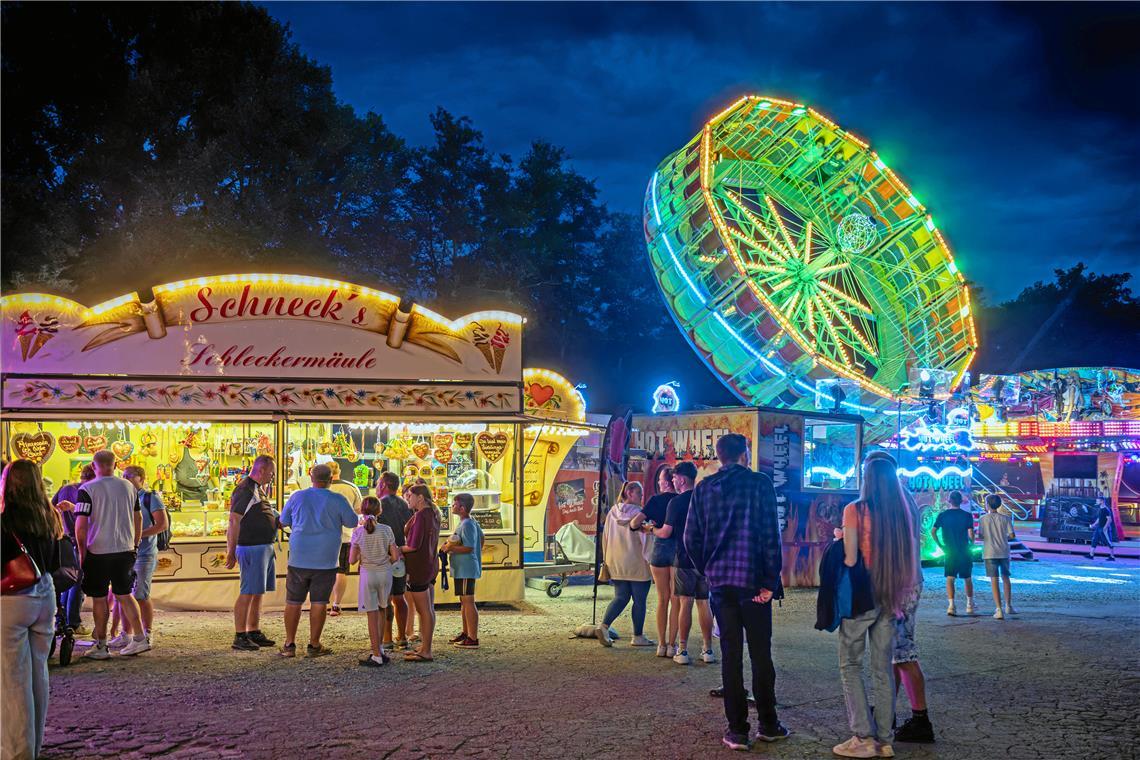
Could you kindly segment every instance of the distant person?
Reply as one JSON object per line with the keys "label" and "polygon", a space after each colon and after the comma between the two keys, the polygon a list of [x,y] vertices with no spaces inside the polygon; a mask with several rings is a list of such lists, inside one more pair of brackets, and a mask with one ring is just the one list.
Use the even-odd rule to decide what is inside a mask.
{"label": "distant person", "polygon": [[771,656],[772,616],[771,600],[782,598],[782,542],[776,510],[776,497],[772,481],[766,475],[752,471],[747,465],[749,448],[747,439],[738,433],[719,437],[715,450],[722,469],[704,479],[693,491],[683,541],[694,566],[708,581],[712,611],[720,632],[724,707],[728,726],[721,743],[733,750],[748,750],[751,746],[747,693],[743,682],[743,651],[746,638],[752,667],[752,689],[758,710],[759,728],[756,738],[767,743],[785,738],[792,733],[778,721],[775,692],[775,671]]}
{"label": "distant person", "polygon": [[[17,459],[4,468],[0,486],[0,502],[2,509],[0,555],[7,576],[9,563],[27,552],[40,576],[30,585],[0,597],[0,640],[3,678],[0,684],[3,712],[0,722],[0,758],[37,758],[42,752],[49,699],[49,652],[54,635],[55,595],[52,573],[58,566],[57,542],[64,534],[60,517],[47,498],[40,468],[29,460]],[[62,500],[59,505],[69,512],[73,505]]]}
{"label": "distant person", "polygon": [[310,471],[311,487],[294,492],[288,499],[280,516],[280,525],[291,528],[289,545],[290,549],[286,581],[285,642],[280,654],[290,658],[296,655],[295,639],[304,602],[308,598],[310,605],[310,636],[306,651],[308,657],[326,656],[333,651],[319,642],[326,618],[327,607],[335,581],[342,528],[357,526],[358,517],[344,497],[330,490],[331,470],[327,465],[317,464]]}
{"label": "distant person", "polygon": [[944,570],[948,600],[947,616],[957,616],[955,593],[956,578],[963,578],[967,598],[966,615],[974,615],[976,611],[972,575],[972,558],[971,551],[974,540],[973,515],[963,508],[963,497],[960,491],[954,490],[949,493],[949,507],[938,514],[931,530],[932,537],[944,555]]}
{"label": "distant person", "polygon": [[[53,505],[59,510],[65,533],[74,540],[76,519],[74,508],[80,486],[96,477],[93,465],[87,464],[82,467],[79,482],[63,485],[52,499]],[[85,636],[90,631],[82,625],[81,612],[85,598],[81,582],[58,595],[57,608],[57,616],[60,621],[60,628],[72,627],[74,635]],[[65,504],[70,506],[66,509],[59,508]]]}
{"label": "distant person", "polygon": [[[1010,550],[1009,543],[1015,536],[1012,520],[1009,516],[1001,512],[1002,500],[999,494],[991,494],[986,497],[987,513],[979,519],[979,529],[983,542],[983,557],[986,567],[987,574],[990,579],[995,606],[994,619],[1002,619],[1007,615],[1015,614],[1012,604],[1012,596],[1010,574]],[[1004,612],[999,582],[999,575],[1004,586],[1005,596]]]}
{"label": "distant person", "polygon": [[673,467],[661,466],[657,472],[657,493],[644,504],[640,515],[635,515],[630,525],[633,530],[641,529],[644,524],[647,541],[650,545],[648,558],[653,582],[657,592],[656,623],[658,641],[656,653],[658,657],[672,657],[676,655],[676,630],[668,631],[668,625],[671,614],[673,586],[673,565],[676,554],[676,540],[671,531],[660,531],[665,524],[668,505],[676,494],[672,483]]}
{"label": "distant person", "polygon": [[[832,748],[833,753],[844,758],[894,757],[892,746],[895,702],[895,687],[891,660],[895,644],[896,623],[913,591],[918,557],[911,514],[897,477],[895,464],[880,456],[864,461],[862,489],[859,500],[847,505],[843,511],[844,565],[852,568],[862,559],[870,577],[876,608],[855,617],[841,620],[839,631],[839,651],[840,673],[852,738]],[[870,662],[873,711],[869,708],[863,674],[865,656]]]}
{"label": "distant person", "polygon": [[655,531],[659,537],[664,534],[668,537],[677,539],[677,549],[674,561],[674,606],[671,611],[670,632],[676,636],[677,645],[673,659],[676,664],[687,665],[692,661],[688,651],[688,641],[692,626],[693,608],[696,604],[702,643],[700,653],[701,659],[706,663],[711,664],[717,662],[712,647],[712,615],[708,600],[709,590],[705,578],[694,567],[683,541],[697,470],[693,463],[686,461],[678,464],[673,470],[673,481],[676,493],[669,503],[665,525]]}
{"label": "distant person", "polygon": [[[409,624],[408,604],[405,597],[406,587],[406,565],[402,556],[392,567],[393,582],[385,615],[384,645],[408,649]],[[414,514],[405,500],[399,496],[400,478],[393,472],[385,471],[380,476],[376,488],[381,504],[380,522],[386,525],[392,530],[397,547],[404,545],[405,539],[405,526]],[[397,633],[394,639],[392,629],[394,619]]]}
{"label": "distant person", "polygon": [[275,544],[279,530],[278,513],[265,493],[275,478],[276,465],[272,456],[262,455],[255,459],[248,474],[234,489],[231,496],[227,541],[226,567],[231,569],[236,565],[239,569],[239,594],[235,602],[234,613],[235,634],[232,649],[240,651],[255,651],[276,646],[276,642],[268,638],[260,629],[260,612],[264,593],[276,590]]}
{"label": "distant person", "polygon": [[414,513],[405,530],[405,544],[400,548],[404,555],[407,572],[407,584],[420,624],[420,647],[405,654],[405,662],[429,662],[433,660],[433,643],[436,620],[435,605],[435,584],[440,569],[439,552],[439,539],[441,524],[441,514],[434,502],[430,488],[423,484],[416,484],[407,491],[407,500]]}
{"label": "distant person", "polygon": [[[350,571],[349,553],[352,530],[345,528],[342,532],[341,546],[338,562],[338,570],[332,595],[330,608],[328,613],[329,617],[338,617],[341,613],[341,603],[347,584],[347,577]],[[348,501],[354,512],[360,515],[362,496],[359,488],[352,483],[341,478],[341,469],[339,463],[335,460],[330,460],[327,464],[332,474],[332,482],[329,487],[331,491],[342,496]]]}
{"label": "distant person", "polygon": [[379,667],[388,663],[389,659],[383,650],[382,618],[388,606],[388,598],[392,584],[391,567],[400,557],[391,528],[377,520],[382,508],[378,498],[370,496],[363,499],[361,509],[363,522],[352,531],[350,554],[351,561],[360,565],[358,600],[359,607],[367,616],[371,651],[370,656],[359,661],[360,666]]}
{"label": "distant person", "polygon": [[114,474],[115,454],[105,449],[94,454],[92,464],[97,476],[80,487],[75,508],[77,545],[83,572],[83,591],[91,598],[95,623],[95,643],[83,656],[92,659],[108,659],[111,655],[108,648],[107,631],[109,608],[107,597],[109,587],[119,605],[123,619],[133,633],[131,640],[119,651],[123,655],[136,655],[150,649],[141,625],[139,606],[132,594],[135,575],[134,567],[141,538],[143,520],[136,488],[129,481]]}
{"label": "distant person", "polygon": [[1091,526],[1092,530],[1091,544],[1088,559],[1095,559],[1096,547],[1102,543],[1108,547],[1109,552],[1108,561],[1115,561],[1114,545],[1110,537],[1110,532],[1113,521],[1113,515],[1102,496],[1097,501],[1097,513]]}
{"label": "distant person", "polygon": [[[153,645],[152,635],[154,615],[154,607],[150,599],[152,583],[158,560],[158,536],[168,529],[169,519],[160,495],[155,490],[148,490],[145,470],[139,466],[129,466],[123,469],[123,475],[137,490],[140,507],[139,513],[142,517],[142,531],[134,569],[135,579],[132,593],[139,605],[140,610],[141,630],[149,644]],[[126,635],[132,634],[129,621],[124,620],[123,629]]]}
{"label": "distant person", "polygon": [[484,535],[482,528],[471,516],[475,498],[470,493],[458,493],[453,497],[452,512],[459,520],[454,532],[442,548],[450,555],[451,574],[455,584],[455,593],[460,600],[463,630],[449,642],[460,648],[479,648],[479,616],[475,601],[476,582],[482,575],[482,554]]}
{"label": "distant person", "polygon": [[645,533],[632,527],[632,520],[641,513],[643,490],[641,484],[636,481],[627,481],[622,487],[617,504],[612,507],[606,517],[602,535],[603,558],[614,588],[614,597],[606,609],[596,637],[604,647],[613,647],[608,629],[632,600],[632,619],[633,635],[630,644],[636,647],[653,646],[654,642],[644,636],[646,605],[651,579],[650,567],[645,556]]}

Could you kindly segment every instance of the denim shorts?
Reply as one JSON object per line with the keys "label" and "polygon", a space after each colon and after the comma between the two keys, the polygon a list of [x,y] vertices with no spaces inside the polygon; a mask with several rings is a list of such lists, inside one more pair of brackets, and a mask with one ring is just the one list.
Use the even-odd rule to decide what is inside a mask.
{"label": "denim shorts", "polygon": [[152,579],[157,566],[157,554],[146,556],[138,556],[134,564],[135,579],[132,593],[136,600],[143,601],[150,599]]}
{"label": "denim shorts", "polygon": [[656,567],[672,567],[676,556],[676,542],[674,538],[663,538],[657,537],[654,542],[649,561],[650,565]]}
{"label": "denim shorts", "polygon": [[275,559],[274,544],[268,544],[249,546],[236,546],[236,553],[240,575],[240,585],[239,594],[246,595],[259,595],[276,589]]}
{"label": "denim shorts", "polygon": [[919,585],[913,590],[911,595],[903,604],[903,617],[896,619],[896,636],[892,659],[893,664],[899,664],[918,661],[919,657],[915,637],[916,616],[922,589]]}
{"label": "denim shorts", "polygon": [[1002,558],[1000,559],[985,559],[986,575],[991,579],[999,577],[999,572],[1001,577],[1010,578],[1010,558]]}

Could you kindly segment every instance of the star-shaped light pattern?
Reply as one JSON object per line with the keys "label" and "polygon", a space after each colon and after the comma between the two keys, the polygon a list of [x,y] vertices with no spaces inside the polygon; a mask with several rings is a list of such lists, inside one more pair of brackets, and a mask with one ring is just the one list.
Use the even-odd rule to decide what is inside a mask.
{"label": "star-shaped light pattern", "polygon": [[852,273],[850,260],[837,243],[828,239],[811,219],[806,220],[768,195],[748,188],[732,189],[722,184],[716,193],[718,209],[729,224],[728,231],[744,265],[744,272],[784,318],[783,327],[795,341],[807,350],[821,353],[833,361],[866,372],[879,362],[879,350],[875,327],[875,316]]}

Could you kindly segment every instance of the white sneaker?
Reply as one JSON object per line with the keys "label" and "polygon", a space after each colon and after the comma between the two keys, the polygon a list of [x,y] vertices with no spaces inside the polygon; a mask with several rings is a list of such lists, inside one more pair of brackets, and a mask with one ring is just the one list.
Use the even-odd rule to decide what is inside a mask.
{"label": "white sneaker", "polygon": [[85,658],[97,660],[105,660],[111,658],[111,654],[107,646],[101,646],[97,644],[88,649],[83,656]]}
{"label": "white sneaker", "polygon": [[967,599],[966,615],[975,615],[977,611],[973,598]]}
{"label": "white sneaker", "polygon": [[613,647],[613,641],[610,637],[609,627],[603,624],[598,626],[596,636],[603,647]]}
{"label": "white sneaker", "polygon": [[673,657],[683,650],[675,644],[669,644],[667,647],[667,652],[666,656]]}
{"label": "white sneaker", "polygon": [[132,640],[131,636],[122,632],[108,641],[106,646],[109,648],[116,649],[124,647],[129,644]]}
{"label": "white sneaker", "polygon": [[668,652],[668,647],[663,644],[659,644],[656,649],[656,657],[665,657],[672,656],[672,654]]}
{"label": "white sneaker", "polygon": [[712,649],[705,649],[701,654],[701,658],[704,663],[709,664],[713,664],[717,662],[716,656]]}
{"label": "white sneaker", "polygon": [[1002,610],[1000,607],[994,610],[996,611],[992,614],[994,618],[999,620],[1004,619],[1004,615]]}
{"label": "white sneaker", "polygon": [[1016,610],[1015,610],[1010,603],[1005,606],[1005,614],[1008,616],[1012,616],[1018,614]]}
{"label": "white sneaker", "polygon": [[949,616],[957,616],[957,611],[955,601],[951,600],[948,605],[946,614]]}
{"label": "white sneaker", "polygon": [[150,644],[145,639],[139,640],[132,640],[131,642],[121,649],[120,654],[124,656],[133,656],[150,650],[151,648]]}
{"label": "white sneaker", "polygon": [[880,756],[878,748],[873,740],[868,738],[864,739],[854,736],[852,736],[849,740],[833,747],[833,753],[841,757],[858,758],[874,758]]}
{"label": "white sneaker", "polygon": [[655,646],[655,642],[643,635],[633,636],[629,645],[636,647],[646,647]]}
{"label": "white sneaker", "polygon": [[672,658],[675,663],[681,665],[687,665],[691,663],[691,659],[686,650],[681,650]]}

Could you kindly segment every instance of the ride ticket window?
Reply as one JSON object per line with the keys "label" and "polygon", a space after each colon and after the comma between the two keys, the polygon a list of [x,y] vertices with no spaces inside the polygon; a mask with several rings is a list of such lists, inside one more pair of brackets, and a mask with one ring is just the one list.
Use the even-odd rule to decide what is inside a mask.
{"label": "ride ticket window", "polygon": [[514,531],[514,510],[508,502],[514,486],[509,463],[514,444],[514,426],[476,423],[334,422],[289,422],[285,445],[285,479],[283,485],[285,497],[296,490],[310,486],[308,471],[316,464],[335,465],[338,480],[356,487],[363,496],[376,495],[377,480],[385,470],[399,475],[402,489],[420,482],[429,487],[442,516],[441,532],[453,528],[450,506],[452,495],[461,492],[471,493],[475,500],[473,515],[488,532],[493,530]]}
{"label": "ride ticket window", "polygon": [[859,431],[857,423],[821,418],[804,418],[803,488],[817,490],[857,490],[860,486],[859,447]]}

